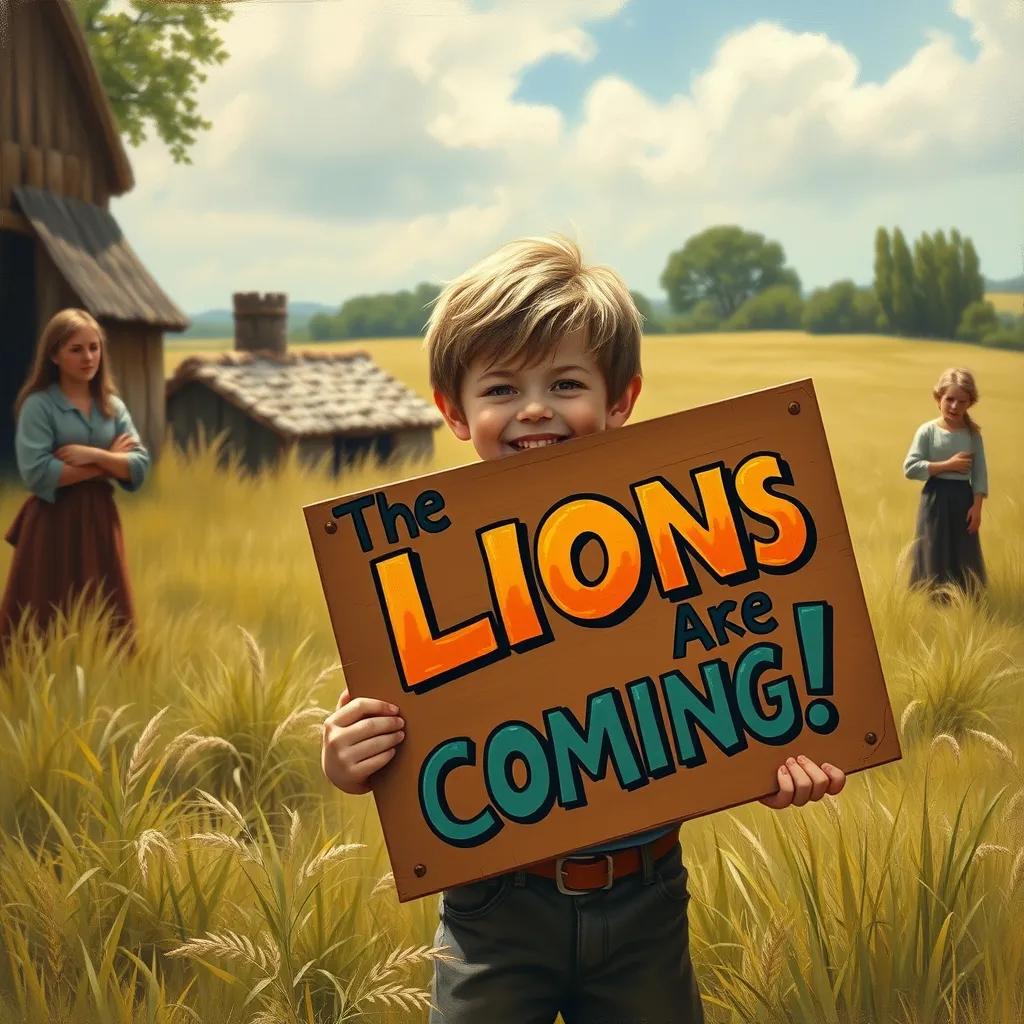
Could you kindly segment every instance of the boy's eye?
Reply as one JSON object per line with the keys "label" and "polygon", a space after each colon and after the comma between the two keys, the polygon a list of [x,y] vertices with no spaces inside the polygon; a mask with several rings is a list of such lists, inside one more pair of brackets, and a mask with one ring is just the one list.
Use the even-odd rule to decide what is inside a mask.
{"label": "boy's eye", "polygon": [[503,396],[512,394],[514,390],[510,384],[499,384],[488,388],[485,392],[485,396]]}
{"label": "boy's eye", "polygon": [[554,389],[559,390],[571,390],[584,387],[579,381],[568,379],[564,379],[556,382],[553,386]]}

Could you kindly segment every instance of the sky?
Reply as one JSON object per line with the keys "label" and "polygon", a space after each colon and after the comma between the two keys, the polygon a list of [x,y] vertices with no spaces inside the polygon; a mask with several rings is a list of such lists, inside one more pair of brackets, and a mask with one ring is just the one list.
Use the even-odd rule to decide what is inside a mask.
{"label": "sky", "polygon": [[579,241],[587,262],[610,264],[638,291],[663,300],[659,279],[670,253],[709,225],[736,224],[780,242],[807,290],[843,278],[870,282],[875,228],[899,225],[908,236],[955,226],[975,241],[987,277],[1000,279],[1021,273],[1024,238],[1021,168],[1024,79],[1013,67],[1024,49],[1024,16],[1018,0],[863,0],[858,4],[826,0],[459,0],[257,0],[240,5],[221,31],[230,57],[199,88],[200,111],[214,124],[191,151],[192,165],[175,165],[156,136],[129,150],[137,185],[110,206],[133,246],[167,293],[187,312],[229,307],[232,291],[286,291],[291,299],[336,304],[353,295],[449,280],[512,237],[563,232]]}

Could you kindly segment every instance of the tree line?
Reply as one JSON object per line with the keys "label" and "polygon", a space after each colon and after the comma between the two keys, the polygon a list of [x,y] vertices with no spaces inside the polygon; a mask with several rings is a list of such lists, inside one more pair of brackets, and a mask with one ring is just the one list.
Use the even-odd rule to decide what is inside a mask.
{"label": "tree line", "polygon": [[[984,282],[975,245],[956,230],[922,234],[910,248],[901,229],[878,228],[875,237],[874,281],[866,288],[844,279],[803,295],[797,271],[788,266],[782,244],[734,225],[721,225],[695,235],[669,257],[660,280],[668,298],[667,308],[659,308],[639,291],[630,293],[645,321],[645,333],[700,333],[718,331],[803,329],[811,333],[888,333],[911,337],[953,338],[1009,347],[1024,347],[1024,319],[1002,318],[984,297]],[[357,296],[344,301],[336,314],[318,314],[309,321],[311,340],[369,337],[406,337],[422,334],[433,302],[441,291],[437,284],[422,283],[413,290]]]}

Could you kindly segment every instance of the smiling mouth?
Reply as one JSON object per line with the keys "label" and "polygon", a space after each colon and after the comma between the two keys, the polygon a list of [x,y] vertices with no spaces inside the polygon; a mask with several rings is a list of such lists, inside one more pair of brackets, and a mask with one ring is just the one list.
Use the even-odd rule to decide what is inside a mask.
{"label": "smiling mouth", "polygon": [[545,447],[559,443],[568,439],[567,437],[551,435],[546,435],[538,437],[521,438],[509,441],[509,445],[519,451]]}

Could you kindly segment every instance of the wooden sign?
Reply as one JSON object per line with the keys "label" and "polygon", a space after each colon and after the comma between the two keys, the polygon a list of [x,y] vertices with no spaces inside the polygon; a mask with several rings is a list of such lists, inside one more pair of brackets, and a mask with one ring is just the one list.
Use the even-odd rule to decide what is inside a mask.
{"label": "wooden sign", "polygon": [[643,830],[745,802],[776,791],[776,768],[792,753],[835,764],[849,773],[899,758],[900,749],[812,383],[806,380],[595,435],[311,505],[304,510],[350,693],[377,697],[399,706],[407,734],[394,760],[375,776],[374,793],[401,901]]}

